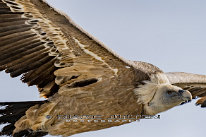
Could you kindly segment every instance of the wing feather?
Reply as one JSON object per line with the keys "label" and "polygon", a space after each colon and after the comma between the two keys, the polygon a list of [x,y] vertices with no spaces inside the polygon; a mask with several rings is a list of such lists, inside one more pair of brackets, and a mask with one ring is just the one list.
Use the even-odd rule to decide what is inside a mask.
{"label": "wing feather", "polygon": [[194,99],[195,98],[200,97],[200,98],[196,103],[197,105],[201,105],[201,107],[206,107],[206,76],[204,75],[193,74],[189,73],[179,72],[171,72],[166,74],[171,84],[173,84],[182,88],[190,91]]}
{"label": "wing feather", "polygon": [[[42,96],[49,97],[56,93],[65,83],[72,85],[78,85],[78,83],[92,83],[97,80],[101,79],[102,76],[108,74],[107,78],[118,77],[119,81],[128,85],[134,85],[136,82],[149,79],[148,72],[143,69],[138,68],[138,65],[132,63],[124,60],[114,53],[101,43],[72,22],[70,18],[52,8],[45,2],[41,0],[0,0],[0,55],[0,70],[5,70],[8,74],[9,72],[13,78],[22,75],[21,80],[31,86],[36,84]],[[125,75],[133,76],[130,81],[125,82]],[[61,77],[61,80],[55,79]]]}

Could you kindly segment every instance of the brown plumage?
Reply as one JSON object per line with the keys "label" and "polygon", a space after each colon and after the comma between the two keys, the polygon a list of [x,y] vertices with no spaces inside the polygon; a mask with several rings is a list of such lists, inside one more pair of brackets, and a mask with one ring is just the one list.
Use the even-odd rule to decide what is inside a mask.
{"label": "brown plumage", "polygon": [[[43,136],[47,134],[68,136],[74,134],[89,131],[98,130],[127,123],[130,121],[110,122],[112,123],[103,122],[97,123],[93,122],[66,122],[65,119],[59,118],[56,115],[102,115],[103,119],[107,119],[112,115],[132,115],[155,114],[164,111],[181,103],[183,100],[174,102],[169,106],[162,106],[157,111],[150,107],[150,103],[156,103],[156,93],[151,97],[150,88],[154,88],[159,93],[164,93],[158,86],[167,85],[166,89],[174,90],[176,94],[181,89],[170,84],[166,76],[160,69],[150,64],[142,62],[134,62],[125,60],[116,55],[101,43],[74,24],[69,17],[53,9],[45,2],[41,0],[0,0],[0,70],[4,70],[13,77],[22,76],[21,80],[29,85],[37,85],[41,96],[45,97],[48,101],[38,102],[8,102],[0,103],[3,106],[8,105],[4,110],[0,110],[0,114],[4,114],[0,118],[0,124],[8,122],[10,124],[2,129],[0,135],[29,136]],[[205,89],[197,90],[194,91],[189,89],[194,97],[201,97],[205,96]],[[190,99],[190,94],[188,91],[180,95]],[[205,102],[203,97],[198,103],[205,107]],[[19,108],[19,112],[14,113],[15,108]],[[144,98],[142,91],[147,93]],[[48,114],[52,117],[47,118]],[[185,89],[186,87],[179,86]]]}
{"label": "brown plumage", "polygon": [[174,72],[170,73],[166,73],[167,76],[171,84],[176,85],[186,90],[189,90],[192,95],[193,99],[200,97],[202,97],[196,103],[197,105],[201,105],[202,107],[206,107],[206,76],[202,75],[188,73],[180,72]]}

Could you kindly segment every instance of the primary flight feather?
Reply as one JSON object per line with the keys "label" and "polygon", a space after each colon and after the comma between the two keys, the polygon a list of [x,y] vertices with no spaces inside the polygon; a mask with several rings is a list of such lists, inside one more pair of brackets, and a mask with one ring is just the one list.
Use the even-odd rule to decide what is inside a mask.
{"label": "primary flight feather", "polygon": [[[9,123],[1,130],[0,135],[27,136],[43,136],[47,134],[56,135],[68,136],[82,132],[98,130],[127,123],[130,121],[106,122],[83,121],[69,122],[64,116],[84,116],[82,115],[97,116],[101,116],[102,120],[107,120],[114,115],[129,115],[133,116],[138,115],[155,115],[183,103],[189,102],[192,98],[201,97],[196,103],[206,108],[206,76],[186,73],[165,73],[161,70],[153,65],[145,62],[129,61],[121,58],[80,28],[68,17],[49,6],[45,1],[39,0],[0,0],[0,70],[4,70],[13,77],[22,76],[21,80],[31,86],[35,84],[38,88],[41,96],[46,98],[46,101],[15,102],[2,102],[0,105],[6,107],[0,110],[0,124]],[[83,120],[78,117],[74,120]]]}

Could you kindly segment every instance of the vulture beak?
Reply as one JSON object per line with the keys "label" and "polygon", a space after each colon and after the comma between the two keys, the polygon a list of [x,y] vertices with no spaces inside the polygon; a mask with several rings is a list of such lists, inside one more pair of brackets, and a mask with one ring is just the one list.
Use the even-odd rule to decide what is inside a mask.
{"label": "vulture beak", "polygon": [[180,90],[178,91],[182,98],[183,102],[190,102],[192,100],[192,96],[190,92],[186,90]]}

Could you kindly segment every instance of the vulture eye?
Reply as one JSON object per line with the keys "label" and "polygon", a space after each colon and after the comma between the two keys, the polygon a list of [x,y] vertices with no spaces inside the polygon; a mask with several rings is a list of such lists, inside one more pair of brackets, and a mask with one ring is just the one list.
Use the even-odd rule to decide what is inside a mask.
{"label": "vulture eye", "polygon": [[166,92],[168,93],[166,94],[170,94],[169,95],[173,93],[174,92],[170,90]]}

